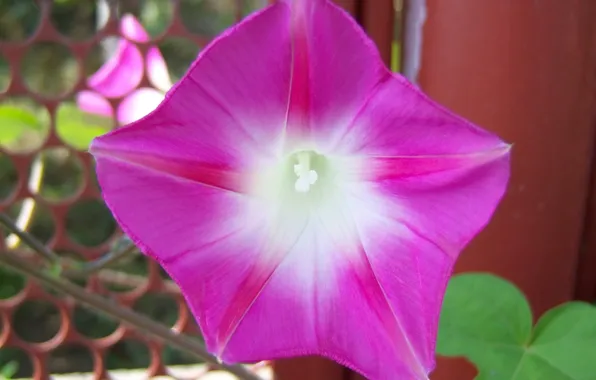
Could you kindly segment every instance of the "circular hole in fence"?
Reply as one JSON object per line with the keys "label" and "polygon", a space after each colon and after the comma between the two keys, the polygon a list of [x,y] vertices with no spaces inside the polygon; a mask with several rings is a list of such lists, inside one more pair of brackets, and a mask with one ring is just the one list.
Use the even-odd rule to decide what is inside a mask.
{"label": "circular hole in fence", "polygon": [[17,189],[19,176],[13,161],[7,154],[0,152],[0,204],[7,202],[16,191]]}
{"label": "circular hole in fence", "polygon": [[69,344],[67,345],[63,345],[51,351],[48,360],[47,364],[49,372],[53,374],[57,374],[88,373],[93,372],[94,366],[94,362],[93,355],[89,348],[80,344]]}
{"label": "circular hole in fence", "polygon": [[92,339],[100,339],[109,336],[115,332],[119,325],[116,321],[76,304],[72,316],[73,323],[77,332],[86,337]]}
{"label": "circular hole in fence", "polygon": [[24,288],[26,283],[26,279],[23,275],[8,268],[4,266],[0,266],[0,301],[4,300],[9,299],[19,294]]}
{"label": "circular hole in fence", "polygon": [[[138,16],[137,20],[140,24],[143,30],[151,37],[155,37],[164,33],[171,23],[173,15],[173,1],[153,0],[120,0],[121,10],[121,16],[127,15],[134,5],[138,5]],[[126,8],[128,4],[130,7]]]}
{"label": "circular hole in fence", "polygon": [[64,36],[73,40],[84,40],[92,38],[96,32],[97,26],[97,2],[93,1],[53,1],[51,9],[51,21],[56,30]]}
{"label": "circular hole in fence", "polygon": [[41,12],[39,3],[35,0],[2,0],[0,3],[0,42],[8,41],[13,42],[24,41],[33,35],[39,24],[41,17]]}
{"label": "circular hole in fence", "polygon": [[119,98],[133,91],[139,84],[143,76],[144,64],[144,59],[138,47],[132,42],[118,36],[108,36],[93,46],[84,63],[84,72],[87,79],[87,85],[90,90],[94,91],[107,98]]}
{"label": "circular hole in fence", "polygon": [[138,312],[147,316],[152,319],[168,326],[174,326],[178,320],[179,310],[178,302],[170,296],[163,294],[153,293],[149,293],[144,295],[135,302],[133,309]]}
{"label": "circular hole in fence", "polygon": [[[171,81],[174,83],[181,79],[187,71],[192,63],[196,58],[200,51],[200,47],[194,42],[189,39],[180,37],[168,37],[158,44],[158,47],[164,58],[166,63]],[[157,87],[159,87],[159,83],[152,83]]]}
{"label": "circular hole in fence", "polygon": [[[38,202],[31,198],[28,198],[17,201],[8,208],[8,214],[20,229],[28,232],[41,242],[47,244],[55,235],[56,229],[54,217],[52,211],[46,206]],[[16,235],[11,234],[6,237],[6,247],[10,249],[21,247],[30,250]]]}
{"label": "circular hole in fence", "polygon": [[54,42],[37,42],[30,46],[21,63],[21,72],[25,83],[28,88],[35,93],[47,97],[56,97],[65,95],[73,89],[79,78],[79,67],[77,62],[68,47],[62,44]]}
{"label": "circular hole in fence", "polygon": [[22,97],[4,98],[0,104],[0,141],[0,146],[9,153],[19,154],[32,152],[40,148],[46,141],[49,133],[50,125],[50,115],[45,107],[28,98]]}
{"label": "circular hole in fence", "polygon": [[33,365],[29,355],[24,351],[20,349],[12,347],[2,347],[0,350],[0,379],[13,379],[32,378],[33,372]]}
{"label": "circular hole in fence", "polygon": [[52,202],[59,202],[71,198],[81,191],[84,184],[83,164],[78,156],[72,151],[66,148],[61,147],[43,150],[33,161],[31,172],[41,171],[40,180],[36,181],[30,181],[29,185],[31,193],[37,193],[46,200]]}
{"label": "circular hole in fence", "polygon": [[59,332],[61,325],[61,315],[59,310],[53,303],[43,300],[26,300],[14,311],[12,322],[14,330],[19,337],[24,340],[29,342],[40,343],[49,341]]}
{"label": "circular hole in fence", "polygon": [[10,84],[12,75],[11,70],[10,63],[6,60],[2,54],[0,54],[0,93],[2,93],[6,92]]}
{"label": "circular hole in fence", "polygon": [[[105,363],[108,370],[110,378],[114,380],[134,380],[147,378],[147,369],[150,364],[150,353],[146,344],[137,340],[127,339],[117,343],[108,350],[105,359]],[[130,370],[133,369],[136,371],[127,371],[123,373],[118,373],[117,370]]]}
{"label": "circular hole in fence", "polygon": [[205,374],[207,370],[201,359],[187,352],[176,349],[169,346],[165,346],[162,351],[161,355],[163,363],[166,367],[166,373],[171,377],[182,380],[188,380],[201,378]]}
{"label": "circular hole in fence", "polygon": [[[109,291],[119,293],[132,291],[146,285],[148,272],[148,263],[146,257],[140,254],[134,254],[123,258],[113,265],[111,266],[112,272],[102,273],[100,280],[104,287]],[[108,274],[113,273],[113,275]]]}
{"label": "circular hole in fence", "polygon": [[232,25],[236,20],[236,15],[238,12],[238,2],[235,0],[206,0],[202,1],[190,0],[180,0],[180,16],[183,24],[189,32],[205,36],[213,37]]}
{"label": "circular hole in fence", "polygon": [[92,140],[96,137],[104,134],[111,130],[114,124],[112,107],[108,100],[96,93],[91,91],[82,91],[76,95],[76,102],[64,102],[60,104],[56,112],[56,130],[58,135],[63,142],[78,150],[87,150]]}
{"label": "circular hole in fence", "polygon": [[86,200],[78,201],[69,208],[66,218],[66,231],[69,237],[75,242],[84,246],[91,247],[98,246],[106,242],[115,232],[116,228],[116,224],[110,212],[104,203],[95,199],[88,199]]}

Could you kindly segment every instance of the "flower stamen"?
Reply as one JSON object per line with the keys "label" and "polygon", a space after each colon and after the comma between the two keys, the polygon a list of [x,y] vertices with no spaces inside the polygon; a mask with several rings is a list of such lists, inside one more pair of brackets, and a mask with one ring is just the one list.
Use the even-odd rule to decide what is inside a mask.
{"label": "flower stamen", "polygon": [[297,177],[298,177],[295,183],[295,190],[298,192],[309,192],[311,185],[314,185],[318,178],[318,173],[314,170],[310,168],[310,154],[307,152],[301,152],[297,154],[297,159],[298,163],[294,165],[294,171]]}

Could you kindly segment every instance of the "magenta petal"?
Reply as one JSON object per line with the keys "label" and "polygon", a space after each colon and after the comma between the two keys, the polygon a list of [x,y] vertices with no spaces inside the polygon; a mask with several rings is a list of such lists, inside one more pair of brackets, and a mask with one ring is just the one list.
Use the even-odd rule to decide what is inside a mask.
{"label": "magenta petal", "polygon": [[399,232],[401,228],[391,230],[386,223],[367,224],[376,229],[371,237],[364,240],[365,247],[354,240],[352,215],[347,214],[339,220],[325,220],[321,223],[311,222],[298,242],[276,269],[240,323],[222,355],[223,359],[232,362],[317,354],[325,356],[356,370],[371,379],[428,379],[427,374],[434,365],[434,352],[430,349],[431,327],[425,324],[426,312],[416,260],[417,250],[425,250],[443,267],[433,266],[433,270],[441,270],[440,280],[443,285],[452,260],[444,260],[444,255],[433,246],[409,233]]}
{"label": "magenta petal", "polygon": [[[170,79],[168,69],[165,60],[157,47],[150,47],[147,53],[146,62],[147,73],[150,80],[155,87],[163,92],[167,92],[171,88],[172,84]],[[150,37],[141,24],[135,17],[129,14],[125,14],[121,19],[120,24],[120,31],[123,36],[134,42],[144,43],[149,41]]]}
{"label": "magenta petal", "polygon": [[144,66],[143,61],[143,57],[137,46],[125,39],[120,39],[116,51],[100,69],[88,78],[87,84],[93,90],[107,97],[119,97],[125,95],[137,87],[142,78]]}
{"label": "magenta petal", "polygon": [[157,47],[153,47],[148,50],[146,63],[147,67],[147,72],[149,79],[154,86],[161,91],[165,93],[172,87],[171,81],[166,63],[161,53]]}
{"label": "magenta petal", "polygon": [[469,162],[451,170],[431,172],[414,177],[410,176],[390,176],[376,183],[371,183],[382,195],[384,208],[398,220],[407,225],[438,246],[455,260],[463,248],[488,222],[506,189],[510,169],[509,164],[509,152],[506,148],[489,160],[479,163],[470,158]]}
{"label": "magenta petal", "polygon": [[120,124],[127,124],[140,119],[148,114],[156,108],[164,99],[164,94],[152,88],[142,88],[135,91],[122,100],[118,108],[117,118]]}
{"label": "magenta petal", "polygon": [[432,155],[410,156],[374,156],[365,158],[365,165],[361,168],[360,178],[366,180],[379,182],[391,179],[403,179],[450,171],[476,167],[497,159],[509,153],[510,146],[504,143],[499,146],[491,150],[465,154]]}
{"label": "magenta petal", "polygon": [[143,43],[149,41],[150,37],[145,30],[141,24],[132,14],[126,14],[121,17],[120,24],[120,32],[122,36],[132,41],[137,42]]}
{"label": "magenta petal", "polygon": [[335,148],[338,153],[359,155],[366,158],[363,168],[364,178],[380,191],[385,201],[386,208],[425,237],[439,246],[455,259],[461,250],[487,223],[505,191],[509,176],[509,146],[496,136],[456,116],[439,106],[398,75],[378,87]]}
{"label": "magenta petal", "polygon": [[335,147],[336,153],[381,156],[421,156],[472,153],[479,153],[496,149],[505,145],[498,137],[445,110],[400,76],[395,74],[376,88],[353,121]]}
{"label": "magenta petal", "polygon": [[291,105],[288,126],[289,134],[292,138],[300,140],[311,137],[323,151],[340,137],[377,84],[386,78],[387,74],[377,49],[361,28],[345,11],[328,1],[307,0],[291,2],[294,8],[293,35],[294,50]]}
{"label": "magenta petal", "polygon": [[248,169],[259,159],[276,153],[287,109],[288,83],[290,63],[289,24],[289,10],[284,4],[277,4],[247,19],[218,38],[203,51],[186,76],[167,94],[165,99],[156,110],[141,120],[102,136],[95,140],[91,147],[92,152],[96,149],[101,150],[103,155],[110,156],[114,152],[126,151],[146,156],[155,156],[165,160],[179,160],[191,163],[203,163],[233,170]]}
{"label": "magenta petal", "polygon": [[[246,293],[245,279],[250,275],[262,284],[265,280],[257,275],[266,273],[267,268],[260,269],[254,264],[263,262],[261,249],[264,224],[259,213],[252,210],[250,199],[242,195],[198,182],[183,176],[183,171],[171,174],[174,170],[163,171],[164,167],[156,165],[150,168],[137,162],[130,156],[103,156],[99,154],[97,161],[97,171],[106,201],[125,233],[146,253],[158,261],[179,284],[199,323],[211,352],[217,353],[223,343],[219,339],[223,319],[229,312],[239,308],[232,302],[238,294]],[[174,163],[169,165],[166,169],[182,169],[182,165]]]}
{"label": "magenta petal", "polygon": [[277,3],[244,19],[244,21],[225,32],[199,54],[199,56],[187,74],[166,96],[174,102],[184,105],[188,116],[193,117],[202,112],[220,112],[228,114],[233,120],[233,124],[241,126],[244,134],[249,136],[265,150],[278,149],[286,118],[290,80],[291,52],[289,28],[290,18],[289,8],[282,3]]}
{"label": "magenta petal", "polygon": [[[392,214],[390,210],[374,207],[369,202],[364,202],[355,215],[363,246],[376,280],[402,329],[408,340],[409,345],[424,373],[428,374],[434,369],[436,336],[443,295],[454,263],[454,258],[445,253],[441,248]],[[411,363],[412,369],[417,367]]]}
{"label": "magenta petal", "polygon": [[97,93],[90,91],[82,91],[76,94],[76,104],[82,111],[102,116],[111,117],[113,116],[113,112],[112,107],[108,101],[103,97]]}

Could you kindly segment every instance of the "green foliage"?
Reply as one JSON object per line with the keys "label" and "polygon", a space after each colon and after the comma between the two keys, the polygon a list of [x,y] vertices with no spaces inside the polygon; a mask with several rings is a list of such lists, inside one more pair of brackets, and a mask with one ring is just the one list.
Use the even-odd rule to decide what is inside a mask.
{"label": "green foliage", "polygon": [[41,130],[41,124],[34,113],[24,108],[13,105],[3,104],[0,107],[0,127],[0,145],[6,146],[12,144],[18,140],[24,132],[29,129],[36,130]]}
{"label": "green foliage", "polygon": [[596,307],[586,303],[573,302],[562,305],[548,311],[532,329],[532,314],[526,298],[512,283],[488,274],[465,274],[454,277],[449,286],[444,302],[439,331],[438,353],[444,356],[464,356],[477,366],[479,373],[476,380],[593,380],[596,372]]}
{"label": "green foliage", "polygon": [[31,364],[27,354],[21,350],[9,347],[0,347],[0,380],[18,378],[32,375]]}
{"label": "green foliage", "polygon": [[56,117],[56,124],[58,133],[63,140],[68,144],[78,149],[86,149],[94,138],[107,132],[112,129],[113,123],[111,118],[91,114],[83,112],[73,103],[62,103]]}
{"label": "green foliage", "polygon": [[20,290],[24,288],[25,284],[25,278],[21,275],[7,269],[0,267],[0,300],[8,299],[16,295]]}
{"label": "green foliage", "polygon": [[0,366],[0,379],[11,379],[17,372],[19,367],[18,362],[15,361],[11,361],[7,363]]}

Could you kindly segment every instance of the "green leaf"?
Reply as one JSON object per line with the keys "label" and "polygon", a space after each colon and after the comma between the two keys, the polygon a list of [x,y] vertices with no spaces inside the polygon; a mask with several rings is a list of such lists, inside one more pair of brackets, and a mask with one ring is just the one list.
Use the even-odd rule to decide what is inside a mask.
{"label": "green leaf", "polygon": [[42,129],[41,125],[34,113],[25,109],[11,105],[0,105],[0,145],[7,145],[15,142],[27,129],[40,130]]}
{"label": "green leaf", "polygon": [[14,361],[10,361],[0,367],[0,379],[11,379],[18,371],[19,366],[18,362]]}
{"label": "green leaf", "polygon": [[479,373],[476,380],[592,380],[596,373],[596,308],[586,303],[575,302],[564,304],[544,314],[532,332],[532,315],[526,298],[513,284],[490,274],[465,274],[453,277],[446,294],[441,317],[437,352],[444,356],[464,356],[477,366]]}
{"label": "green leaf", "polygon": [[92,140],[96,137],[106,133],[112,129],[113,123],[111,118],[86,113],[77,108],[75,104],[67,103],[63,103],[58,110],[56,120],[56,126],[57,132],[61,139],[68,144],[78,149],[82,150],[87,149]]}

